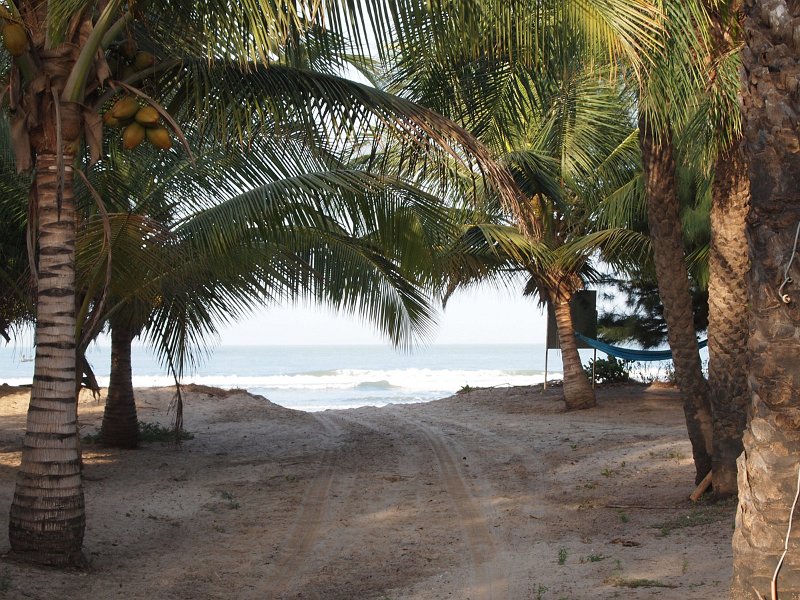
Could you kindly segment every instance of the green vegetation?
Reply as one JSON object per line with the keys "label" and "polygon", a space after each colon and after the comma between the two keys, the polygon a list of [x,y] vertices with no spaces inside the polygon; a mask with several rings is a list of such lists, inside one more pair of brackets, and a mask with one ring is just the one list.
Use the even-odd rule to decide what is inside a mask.
{"label": "green vegetation", "polygon": [[611,356],[604,359],[600,358],[589,362],[583,369],[591,379],[593,370],[592,367],[594,364],[594,380],[598,383],[621,383],[628,382],[631,378],[630,374],[632,362],[619,359]]}
{"label": "green vegetation", "polygon": [[558,552],[558,564],[563,566],[566,562],[568,556],[568,552],[566,548],[560,548]]}
{"label": "green vegetation", "polygon": [[[138,442],[172,442],[176,441],[175,427],[166,427],[158,423],[138,421]],[[82,437],[83,443],[93,444],[97,444],[101,442],[102,438],[102,430],[99,430],[94,433],[88,434]],[[194,438],[194,434],[184,430],[180,430],[177,440],[189,440]]]}
{"label": "green vegetation", "polygon": [[647,579],[642,578],[634,579],[615,578],[609,581],[610,585],[617,587],[632,588],[674,588],[678,587],[677,585],[664,583],[657,580]]}
{"label": "green vegetation", "polygon": [[727,519],[732,519],[736,504],[734,499],[729,499],[725,501],[706,505],[701,505],[694,507],[687,513],[677,517],[652,526],[659,530],[659,536],[663,537],[678,529],[689,528],[723,521]]}

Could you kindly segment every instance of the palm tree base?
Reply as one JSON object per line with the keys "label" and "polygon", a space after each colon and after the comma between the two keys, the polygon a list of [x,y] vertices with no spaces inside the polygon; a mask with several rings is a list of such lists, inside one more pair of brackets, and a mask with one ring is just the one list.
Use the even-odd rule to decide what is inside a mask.
{"label": "palm tree base", "polygon": [[591,397],[591,398],[583,400],[578,399],[574,399],[568,402],[565,399],[566,409],[568,411],[572,411],[589,409],[594,408],[597,406],[594,396]]}
{"label": "palm tree base", "polygon": [[37,551],[21,551],[13,550],[4,556],[4,560],[26,564],[53,567],[64,567],[80,569],[87,569],[91,563],[89,558],[83,550],[74,553],[62,554],[56,552],[48,553]]}

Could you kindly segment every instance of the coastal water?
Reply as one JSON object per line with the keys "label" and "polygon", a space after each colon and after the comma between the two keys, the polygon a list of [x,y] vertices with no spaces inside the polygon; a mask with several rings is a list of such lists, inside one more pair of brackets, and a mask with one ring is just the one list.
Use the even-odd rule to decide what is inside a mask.
{"label": "coastal water", "polygon": [[[450,395],[465,386],[475,387],[529,385],[544,382],[545,352],[542,344],[514,345],[434,345],[407,353],[399,352],[388,346],[379,345],[319,346],[224,346],[216,348],[196,369],[185,376],[183,382],[226,388],[243,388],[283,406],[307,411],[426,401]],[[11,346],[0,346],[0,382],[12,385],[30,384],[33,372],[32,349]],[[138,346],[133,349],[132,361],[135,387],[172,385],[173,380],[147,347]],[[92,346],[87,355],[101,386],[107,386],[110,357],[109,347]],[[550,351],[548,378],[561,378],[560,352]]]}

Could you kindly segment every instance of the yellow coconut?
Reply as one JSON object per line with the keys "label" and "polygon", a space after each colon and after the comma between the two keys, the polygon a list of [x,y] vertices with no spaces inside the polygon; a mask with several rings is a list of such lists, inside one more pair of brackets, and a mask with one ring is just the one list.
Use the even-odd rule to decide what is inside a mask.
{"label": "yellow coconut", "polygon": [[119,119],[113,116],[111,109],[103,114],[103,122],[106,126],[111,127],[119,127],[121,124]]}
{"label": "yellow coconut", "polygon": [[27,35],[24,28],[20,25],[16,23],[6,23],[2,28],[3,45],[13,57],[18,57],[25,53],[28,47],[28,42]]}
{"label": "yellow coconut", "polygon": [[135,120],[144,127],[153,127],[157,126],[160,117],[158,111],[151,106],[146,106],[139,109],[135,115]]}
{"label": "yellow coconut", "polygon": [[172,146],[172,141],[169,133],[167,129],[163,127],[157,127],[155,128],[147,129],[146,134],[147,140],[154,146],[162,150],[169,150]]}
{"label": "yellow coconut", "polygon": [[123,149],[133,149],[141,143],[145,137],[145,129],[139,124],[134,122],[123,129]]}
{"label": "yellow coconut", "polygon": [[133,67],[138,71],[151,67],[155,64],[155,57],[150,53],[142,51],[138,51],[133,60]]}
{"label": "yellow coconut", "polygon": [[111,110],[112,116],[120,120],[133,118],[139,109],[139,105],[136,99],[131,96],[125,96],[120,99],[112,106]]}

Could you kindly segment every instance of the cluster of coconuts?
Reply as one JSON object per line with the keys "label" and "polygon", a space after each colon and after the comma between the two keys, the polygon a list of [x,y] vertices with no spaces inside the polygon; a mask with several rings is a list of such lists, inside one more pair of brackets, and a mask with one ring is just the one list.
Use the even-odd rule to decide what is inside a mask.
{"label": "cluster of coconuts", "polygon": [[149,105],[141,106],[134,96],[126,95],[121,98],[108,110],[103,114],[103,122],[110,127],[123,127],[122,140],[124,149],[132,149],[138,146],[145,139],[155,147],[164,150],[171,149],[172,141],[168,130],[162,125],[159,113],[155,108]]}
{"label": "cluster of coconuts", "polygon": [[148,52],[139,50],[135,40],[129,37],[115,47],[117,57],[116,61],[111,61],[111,64],[114,78],[120,80],[124,80],[134,75],[139,72],[154,66],[156,61],[155,56]]}
{"label": "cluster of coconuts", "polygon": [[18,57],[25,53],[28,48],[28,41],[27,34],[23,26],[18,23],[10,21],[3,21],[2,30],[2,35],[3,45],[12,57]]}

